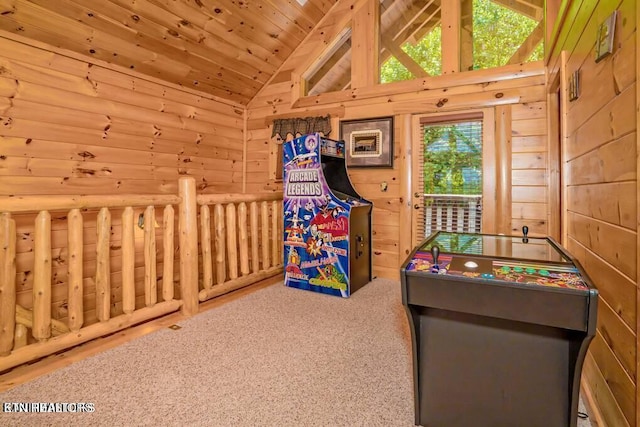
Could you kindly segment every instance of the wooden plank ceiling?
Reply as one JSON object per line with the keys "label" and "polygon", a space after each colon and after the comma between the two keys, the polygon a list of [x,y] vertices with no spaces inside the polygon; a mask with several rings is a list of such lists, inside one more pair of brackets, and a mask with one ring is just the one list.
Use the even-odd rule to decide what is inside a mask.
{"label": "wooden plank ceiling", "polygon": [[308,0],[302,5],[296,0],[0,0],[0,29],[122,66],[170,82],[243,104],[247,103],[268,80],[327,12],[337,0]]}
{"label": "wooden plank ceiling", "polygon": [[[0,29],[131,69],[176,84],[246,105],[329,10],[339,0],[220,0],[0,0]],[[382,11],[389,11],[382,19],[384,55],[393,54],[406,39],[419,37],[439,21],[440,0],[382,0]],[[493,0],[530,16],[541,14],[543,0]],[[342,87],[350,79],[343,74],[340,78]]]}

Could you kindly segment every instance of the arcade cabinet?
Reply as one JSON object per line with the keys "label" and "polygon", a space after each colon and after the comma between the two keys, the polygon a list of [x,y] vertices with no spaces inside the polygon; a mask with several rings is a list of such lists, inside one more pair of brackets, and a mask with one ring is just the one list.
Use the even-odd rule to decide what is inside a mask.
{"label": "arcade cabinet", "polygon": [[576,427],[581,371],[588,346],[595,334],[598,293],[577,261],[552,239],[530,238],[524,226],[524,237],[464,233],[436,232],[411,253],[401,269],[402,295],[412,333],[414,374],[415,424],[427,426],[467,427],[524,426]]}
{"label": "arcade cabinet", "polygon": [[354,189],[347,173],[344,141],[331,140],[316,134],[309,134],[283,144],[284,190],[283,200],[284,208],[284,228],[285,285],[291,287],[344,297],[348,297],[371,280],[371,222],[372,204],[360,196]]}

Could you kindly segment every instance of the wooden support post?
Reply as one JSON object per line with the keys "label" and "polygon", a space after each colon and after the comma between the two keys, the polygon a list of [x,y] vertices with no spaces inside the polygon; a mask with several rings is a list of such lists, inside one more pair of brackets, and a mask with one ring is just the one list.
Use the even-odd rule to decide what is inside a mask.
{"label": "wooden support post", "polygon": [[251,238],[251,259],[252,273],[256,273],[260,270],[259,255],[259,242],[258,211],[258,207],[257,202],[254,201],[250,203],[250,216]]}
{"label": "wooden support post", "polygon": [[496,190],[496,215],[494,232],[506,234],[511,234],[512,212],[512,170],[511,166],[512,162],[512,134],[511,105],[496,107],[495,111],[496,133],[495,137],[496,145]]}
{"label": "wooden support post", "polygon": [[201,245],[203,276],[203,289],[210,289],[213,285],[213,279],[212,258],[211,249],[212,245],[211,238],[211,225],[210,210],[209,206],[205,204],[200,207],[200,218],[201,240],[200,247]]}
{"label": "wooden support post", "polygon": [[15,320],[16,298],[16,288],[15,284],[16,274],[16,231],[15,222],[7,212],[0,214],[0,356],[5,356],[10,353],[14,346],[14,336],[16,329]]}
{"label": "wooden support post", "polygon": [[[400,185],[400,197],[402,201],[399,215],[400,219],[398,240],[399,246],[399,256],[397,268],[399,268],[411,251],[413,246],[411,246],[412,238],[412,218],[413,212],[412,205],[413,195],[412,197],[413,176],[412,172],[413,168],[412,151],[412,115],[408,114],[403,114],[397,121],[399,127],[400,141]],[[415,199],[416,204],[424,199],[418,195]]]}
{"label": "wooden support post", "polygon": [[123,212],[122,217],[122,286],[123,312],[130,315],[135,309],[135,281],[134,277],[135,271],[135,237],[134,228],[135,226],[134,211],[132,207],[126,207]]}
{"label": "wooden support post", "polygon": [[247,217],[247,213],[246,204],[243,202],[241,202],[238,207],[238,223],[239,237],[240,261],[240,272],[242,276],[249,274],[249,244],[248,240]]}
{"label": "wooden support post", "polygon": [[460,18],[460,70],[463,71],[473,70],[474,61],[473,48],[473,0],[460,0],[461,7]]}
{"label": "wooden support post", "polygon": [[157,301],[157,284],[156,255],[155,216],[155,211],[154,206],[148,206],[145,211],[144,216],[144,253],[145,275],[145,305],[148,307],[155,305]]}
{"label": "wooden support post", "polygon": [[379,60],[380,30],[380,1],[376,0],[366,0],[362,6],[353,13],[352,47],[351,88],[357,88],[371,86],[378,84],[380,68]]}
{"label": "wooden support post", "polygon": [[216,283],[219,284],[223,283],[226,279],[226,266],[225,262],[226,248],[226,235],[225,224],[224,209],[221,204],[216,204],[214,212],[215,240],[216,277]]}
{"label": "wooden support post", "polygon": [[51,335],[51,274],[52,270],[51,261],[51,217],[48,211],[41,211],[36,218],[35,227],[34,273],[33,292],[33,326],[32,333],[33,337],[40,341],[48,339]]}
{"label": "wooden support post", "polygon": [[109,320],[110,316],[110,246],[111,220],[111,215],[107,207],[100,209],[97,220],[97,242],[96,251],[97,251],[95,284],[96,288],[96,316],[99,321],[103,322]]}
{"label": "wooden support post", "polygon": [[77,331],[82,327],[83,321],[83,218],[79,209],[71,209],[68,215],[68,249],[69,253],[68,268],[68,326],[73,331]]}
{"label": "wooden support post", "polygon": [[198,292],[199,288],[198,279],[198,251],[197,208],[195,179],[191,177],[181,177],[179,180],[179,194],[181,198],[179,218],[180,260],[180,275],[181,297],[183,302],[181,310],[184,315],[191,315],[197,313],[198,309]]}
{"label": "wooden support post", "polygon": [[236,225],[236,211],[235,204],[229,203],[226,208],[227,234],[227,243],[228,267],[229,279],[236,279],[238,276],[238,253],[237,248]]}
{"label": "wooden support post", "polygon": [[267,270],[271,266],[269,252],[269,220],[268,205],[266,201],[261,201],[261,236],[262,258],[262,269]]}
{"label": "wooden support post", "polygon": [[548,215],[548,235],[557,241],[561,241],[560,219],[561,215],[561,179],[562,169],[561,165],[560,140],[561,135],[560,122],[560,97],[556,91],[547,94],[547,121],[548,137],[547,141],[548,159],[548,193],[547,197]]}
{"label": "wooden support post", "polygon": [[441,20],[442,36],[442,46],[447,48],[442,48],[442,75],[456,73],[460,71],[460,28],[461,2],[457,0],[455,1],[448,1],[442,2]]}
{"label": "wooden support post", "polygon": [[271,238],[271,250],[272,254],[273,264],[275,266],[279,265],[281,261],[280,260],[281,238],[282,234],[280,231],[280,225],[283,221],[283,217],[280,213],[280,207],[283,202],[276,201],[272,201],[272,215]]}
{"label": "wooden support post", "polygon": [[164,231],[163,240],[163,278],[162,285],[163,301],[171,301],[174,297],[174,280],[173,282],[174,269],[174,209],[172,205],[166,205],[164,210],[163,219],[163,227]]}

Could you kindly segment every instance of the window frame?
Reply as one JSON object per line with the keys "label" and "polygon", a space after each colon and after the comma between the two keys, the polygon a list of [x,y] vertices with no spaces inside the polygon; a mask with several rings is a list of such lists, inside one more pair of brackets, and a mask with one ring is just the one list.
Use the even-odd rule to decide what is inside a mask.
{"label": "window frame", "polygon": [[[424,172],[419,160],[423,157],[419,155],[422,146],[422,128],[423,124],[449,123],[453,121],[458,121],[471,118],[476,119],[481,117],[483,129],[482,136],[483,140],[482,147],[482,233],[493,234],[497,232],[496,226],[497,212],[496,196],[499,184],[497,174],[501,168],[497,164],[495,140],[495,108],[480,108],[454,112],[417,114],[412,116],[412,167],[411,177],[413,200],[412,219],[412,247],[416,246],[424,239],[416,234],[418,230],[419,206],[424,205],[423,189],[419,188],[419,184],[423,181],[418,177]],[[503,158],[502,162],[508,161]]]}

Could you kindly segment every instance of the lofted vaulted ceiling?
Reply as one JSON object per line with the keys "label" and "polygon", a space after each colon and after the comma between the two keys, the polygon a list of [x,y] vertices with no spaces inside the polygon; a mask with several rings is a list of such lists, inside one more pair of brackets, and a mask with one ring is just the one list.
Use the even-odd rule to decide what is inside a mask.
{"label": "lofted vaulted ceiling", "polygon": [[[286,59],[338,0],[0,0],[0,29],[71,51],[125,67],[156,78],[246,105],[275,73]],[[382,45],[391,53],[403,42],[433,27],[439,20],[440,0],[382,0],[382,10],[388,12],[382,19],[383,36]],[[541,17],[543,0],[492,0],[532,17]]]}
{"label": "lofted vaulted ceiling", "polygon": [[198,90],[243,104],[247,103],[268,80],[327,12],[337,0],[301,0],[302,5],[296,0],[0,0],[0,29],[131,69],[173,83]]}

